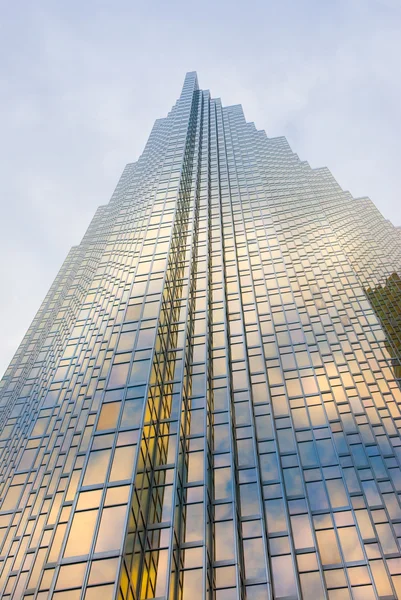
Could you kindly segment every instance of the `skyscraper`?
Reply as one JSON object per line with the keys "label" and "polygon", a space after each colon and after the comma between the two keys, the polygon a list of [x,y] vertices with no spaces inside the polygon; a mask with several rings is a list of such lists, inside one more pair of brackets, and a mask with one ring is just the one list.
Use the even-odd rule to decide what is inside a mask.
{"label": "skyscraper", "polygon": [[401,330],[401,236],[367,198],[356,199],[341,189],[327,169],[313,169],[292,152],[284,137],[270,139],[245,120],[241,106],[225,106],[198,87],[196,73],[188,73],[180,97],[167,118],[157,120],[141,158],[125,168],[109,204],[99,208],[80,245],[71,250],[1,383],[0,490],[0,593],[3,600],[145,600],[251,600],[282,599],[376,600],[401,597],[401,415],[400,366]]}

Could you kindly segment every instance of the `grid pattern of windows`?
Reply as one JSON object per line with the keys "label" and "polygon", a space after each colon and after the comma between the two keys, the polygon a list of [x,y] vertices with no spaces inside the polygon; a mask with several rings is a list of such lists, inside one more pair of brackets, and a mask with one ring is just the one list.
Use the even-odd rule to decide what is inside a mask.
{"label": "grid pattern of windows", "polygon": [[109,204],[98,209],[81,244],[70,252],[0,384],[0,596],[5,600],[238,600],[379,600],[401,598],[401,361],[401,232],[384,219],[368,198],[355,199],[343,192],[327,169],[312,169],[292,152],[284,138],[269,138],[245,120],[241,106],[226,107],[198,87],[196,73],[188,73],[179,99],[167,117],[157,120],[140,160],[126,166]]}

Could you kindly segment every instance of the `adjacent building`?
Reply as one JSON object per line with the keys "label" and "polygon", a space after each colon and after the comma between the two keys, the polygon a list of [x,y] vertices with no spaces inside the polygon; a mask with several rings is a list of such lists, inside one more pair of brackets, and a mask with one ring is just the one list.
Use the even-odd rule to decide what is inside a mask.
{"label": "adjacent building", "polygon": [[72,248],[2,380],[0,391],[0,595],[3,600],[268,600],[369,600],[401,598],[401,389],[401,238],[398,229],[382,217],[369,198],[355,198],[341,189],[327,169],[313,169],[292,152],[285,138],[269,138],[245,120],[241,106],[224,107],[198,86],[196,73],[188,73],[179,99],[166,118],[157,120],[140,159],[126,166],[110,202],[97,211],[80,245]]}

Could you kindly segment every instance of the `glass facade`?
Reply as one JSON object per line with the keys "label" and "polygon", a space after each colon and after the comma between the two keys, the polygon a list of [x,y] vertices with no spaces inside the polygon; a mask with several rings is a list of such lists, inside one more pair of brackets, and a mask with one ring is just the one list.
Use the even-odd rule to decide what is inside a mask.
{"label": "glass facade", "polygon": [[313,169],[292,152],[285,138],[269,138],[245,120],[241,106],[225,106],[198,87],[196,73],[187,73],[180,99],[166,118],[157,120],[140,160],[126,166],[109,204],[99,208],[80,245],[72,249],[3,378],[0,390],[0,595],[3,600],[163,600],[320,600],[371,600],[401,598],[401,389],[401,235],[366,198],[355,199],[341,189],[327,169]]}

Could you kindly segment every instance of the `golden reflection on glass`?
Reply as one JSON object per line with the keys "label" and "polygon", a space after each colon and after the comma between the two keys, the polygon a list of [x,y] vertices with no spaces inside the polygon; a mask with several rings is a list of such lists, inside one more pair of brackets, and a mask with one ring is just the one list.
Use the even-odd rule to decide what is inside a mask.
{"label": "golden reflection on glass", "polygon": [[323,531],[317,531],[316,534],[320,557],[323,565],[329,565],[341,563],[341,559],[336,540],[335,533],[333,530],[325,530]]}
{"label": "golden reflection on glass", "polygon": [[349,527],[345,528],[339,528],[338,533],[343,554],[346,562],[350,562],[359,561],[364,559],[363,552],[359,540],[356,528],[354,527]]}
{"label": "golden reflection on glass", "polygon": [[203,574],[202,569],[198,569],[194,570],[189,570],[184,572],[183,589],[183,600],[203,600],[204,596],[203,593]]}
{"label": "golden reflection on glass", "polygon": [[68,588],[74,588],[81,587],[86,569],[87,563],[79,563],[77,564],[61,566],[56,584],[56,589],[60,590]]}
{"label": "golden reflection on glass", "polygon": [[285,556],[277,556],[271,558],[273,578],[273,585],[275,598],[278,600],[296,596],[297,593],[292,559],[290,555]]}
{"label": "golden reflection on glass", "polygon": [[88,511],[78,512],[74,515],[64,554],[64,557],[68,557],[86,555],[89,553],[93,537],[98,511],[99,510],[90,510]]}
{"label": "golden reflection on glass", "polygon": [[129,479],[131,479],[136,451],[136,446],[126,446],[122,447],[116,448],[112,464],[109,480],[112,482]]}
{"label": "golden reflection on glass", "polygon": [[113,558],[111,559],[97,560],[92,562],[91,570],[90,570],[88,582],[89,585],[96,585],[110,582],[114,581],[117,573],[118,563],[118,558]]}
{"label": "golden reflection on glass", "polygon": [[95,552],[102,552],[114,550],[118,550],[120,548],[124,531],[124,526],[127,509],[126,505],[109,508],[104,508],[103,510],[95,547]]}
{"label": "golden reflection on glass", "polygon": [[118,364],[113,366],[111,372],[110,378],[108,384],[108,388],[114,387],[121,386],[125,385],[127,379],[129,367],[129,363],[124,364]]}
{"label": "golden reflection on glass", "polygon": [[66,591],[54,592],[52,597],[56,600],[80,600],[81,592],[81,590],[72,590],[70,591]]}
{"label": "golden reflection on glass", "polygon": [[390,581],[385,569],[384,562],[381,560],[370,561],[370,566],[376,587],[378,593],[380,597],[392,597],[392,590]]}
{"label": "golden reflection on glass", "polygon": [[91,453],[89,459],[86,469],[84,478],[83,485],[90,485],[104,483],[109,463],[111,452],[111,450],[99,450]]}
{"label": "golden reflection on glass", "polygon": [[161,550],[158,554],[158,559],[156,571],[156,584],[155,597],[162,596],[165,594],[167,580],[168,555],[168,550]]}
{"label": "golden reflection on glass", "polygon": [[299,550],[301,549],[314,548],[314,542],[311,528],[308,515],[300,515],[296,516],[291,516],[291,525],[293,534],[294,542],[295,549]]}
{"label": "golden reflection on glass", "polygon": [[84,600],[99,600],[101,597],[101,600],[114,600],[114,585],[101,585],[103,586],[88,587],[85,595]]}
{"label": "golden reflection on glass", "polygon": [[66,524],[59,524],[56,528],[54,537],[53,542],[51,546],[48,558],[48,562],[54,562],[58,559],[60,552],[63,538],[65,534],[66,528]]}
{"label": "golden reflection on glass", "polygon": [[203,539],[203,504],[191,504],[186,506],[185,536],[185,542],[191,542],[198,541]]}
{"label": "golden reflection on glass", "polygon": [[286,523],[283,500],[279,499],[267,501],[265,503],[265,511],[267,523],[267,528],[269,533],[277,533],[285,531],[287,527]]}
{"label": "golden reflection on glass", "polygon": [[224,522],[219,522],[215,523],[214,527],[215,541],[215,557],[217,561],[222,560],[228,560],[234,558],[234,546],[233,525],[232,521],[226,521]]}
{"label": "golden reflection on glass", "polygon": [[256,538],[254,539],[248,539],[243,541],[244,558],[245,566],[246,579],[261,578],[265,575],[264,552],[264,548],[262,538]]}
{"label": "golden reflection on glass", "polygon": [[97,430],[101,430],[114,429],[116,426],[119,414],[121,403],[119,402],[114,402],[112,403],[108,403],[103,405],[101,410],[100,415],[97,426]]}
{"label": "golden reflection on glass", "polygon": [[320,574],[319,572],[314,572],[310,573],[304,573],[300,575],[300,580],[302,593],[304,598],[310,598],[314,600],[325,600],[325,595]]}
{"label": "golden reflection on glass", "polygon": [[97,508],[100,504],[102,494],[102,490],[92,490],[94,491],[81,492],[79,495],[76,507],[77,511],[83,510],[91,508]]}

